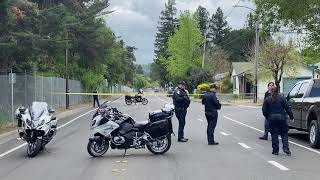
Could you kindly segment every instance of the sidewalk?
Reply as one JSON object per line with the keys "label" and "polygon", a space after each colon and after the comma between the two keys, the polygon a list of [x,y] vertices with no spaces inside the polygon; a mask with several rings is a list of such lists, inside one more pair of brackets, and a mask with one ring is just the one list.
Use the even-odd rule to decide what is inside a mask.
{"label": "sidewalk", "polygon": [[[263,104],[263,102],[254,103],[250,101],[246,100],[237,100],[235,101],[230,102],[226,101],[227,102],[223,101],[220,103],[223,105],[239,105],[254,106],[262,106]],[[195,102],[197,102],[201,103],[202,99],[196,99],[192,98],[191,100]]]}
{"label": "sidewalk", "polygon": [[[59,121],[63,120],[61,119],[66,119],[76,114],[84,111],[88,111],[92,109],[93,109],[92,104],[92,102],[87,102],[82,104],[71,106],[68,110],[64,108],[62,108],[56,109],[56,113],[55,111],[54,116],[58,118]],[[8,132],[0,133],[0,144],[2,144],[12,139],[14,139],[18,137],[17,128],[15,127],[12,128],[15,129]],[[109,97],[103,100],[101,98],[100,102],[102,103],[106,101],[111,101],[115,100],[120,97]]]}

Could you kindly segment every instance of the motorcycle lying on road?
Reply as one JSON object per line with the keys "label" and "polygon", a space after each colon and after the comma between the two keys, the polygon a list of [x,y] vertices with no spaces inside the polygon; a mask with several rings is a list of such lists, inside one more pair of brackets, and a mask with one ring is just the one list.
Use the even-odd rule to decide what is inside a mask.
{"label": "motorcycle lying on road", "polygon": [[91,135],[87,146],[87,150],[90,155],[94,157],[98,157],[103,155],[109,150],[109,146],[113,149],[126,150],[131,148],[140,149],[147,148],[152,154],[164,154],[170,149],[171,145],[172,124],[171,120],[173,115],[173,106],[168,105],[160,110],[149,113],[149,120],[145,122],[136,122],[128,115],[122,113],[115,108],[99,108],[96,116],[92,119],[91,126]]}
{"label": "motorcycle lying on road", "polygon": [[127,105],[131,105],[132,103],[137,104],[135,103],[140,103],[140,102],[144,105],[148,104],[148,100],[144,97],[140,96],[142,95],[138,95],[132,96],[126,95],[125,97],[125,101]]}
{"label": "motorcycle lying on road", "polygon": [[19,107],[15,112],[16,118],[18,122],[18,131],[19,137],[23,140],[27,142],[27,153],[29,157],[34,157],[41,151],[45,149],[45,145],[50,142],[56,133],[57,123],[57,118],[52,116],[55,110],[46,108],[48,107],[47,102],[33,102],[31,108]]}

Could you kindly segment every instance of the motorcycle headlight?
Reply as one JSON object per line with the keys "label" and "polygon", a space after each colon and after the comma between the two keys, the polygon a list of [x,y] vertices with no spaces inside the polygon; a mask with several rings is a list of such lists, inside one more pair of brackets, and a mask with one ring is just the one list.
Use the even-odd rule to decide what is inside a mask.
{"label": "motorcycle headlight", "polygon": [[32,125],[32,121],[28,119],[26,119],[26,124],[31,127]]}
{"label": "motorcycle headlight", "polygon": [[38,127],[43,125],[45,122],[45,120],[42,120],[41,123],[38,124]]}

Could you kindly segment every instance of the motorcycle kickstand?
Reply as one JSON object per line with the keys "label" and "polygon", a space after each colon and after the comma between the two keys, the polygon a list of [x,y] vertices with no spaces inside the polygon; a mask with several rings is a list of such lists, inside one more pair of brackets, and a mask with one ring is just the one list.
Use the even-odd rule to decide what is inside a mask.
{"label": "motorcycle kickstand", "polygon": [[125,149],[125,151],[123,155],[123,159],[125,157],[127,149]]}
{"label": "motorcycle kickstand", "polygon": [[45,148],[47,147],[43,147],[46,152],[49,153],[51,153]]}

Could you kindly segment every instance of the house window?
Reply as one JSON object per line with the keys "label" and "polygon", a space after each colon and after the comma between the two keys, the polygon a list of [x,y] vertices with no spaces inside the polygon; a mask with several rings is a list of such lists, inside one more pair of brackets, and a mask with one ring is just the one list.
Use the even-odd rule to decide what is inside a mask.
{"label": "house window", "polygon": [[236,87],[236,77],[233,77],[233,88],[235,91]]}

